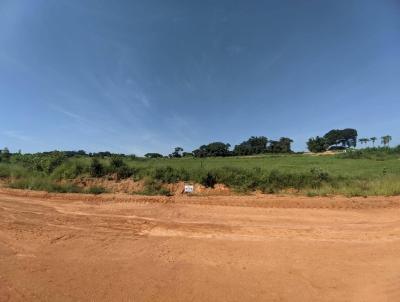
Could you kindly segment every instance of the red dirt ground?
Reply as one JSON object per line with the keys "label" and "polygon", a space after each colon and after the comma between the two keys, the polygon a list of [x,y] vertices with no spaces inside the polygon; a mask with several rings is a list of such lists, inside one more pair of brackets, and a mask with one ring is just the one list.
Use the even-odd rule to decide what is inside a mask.
{"label": "red dirt ground", "polygon": [[0,301],[400,301],[400,197],[343,198],[317,198],[264,195],[240,196],[198,196],[154,197],[105,194],[101,196],[70,194],[53,194],[5,189],[0,189]]}

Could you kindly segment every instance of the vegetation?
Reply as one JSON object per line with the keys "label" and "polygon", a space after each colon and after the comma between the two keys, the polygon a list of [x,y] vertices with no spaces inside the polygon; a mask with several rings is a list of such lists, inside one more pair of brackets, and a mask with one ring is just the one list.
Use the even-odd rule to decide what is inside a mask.
{"label": "vegetation", "polygon": [[268,140],[267,138],[263,136],[257,137],[251,136],[248,140],[243,142],[240,144],[235,146],[233,152],[236,155],[242,156],[245,155],[249,155],[266,153],[267,152],[267,148]]}
{"label": "vegetation", "polygon": [[223,157],[230,156],[231,152],[229,151],[230,145],[231,144],[227,144],[220,142],[214,142],[207,145],[203,145],[201,146],[197,149],[193,151],[194,156],[197,157]]}
{"label": "vegetation", "polygon": [[88,188],[87,193],[92,194],[98,195],[104,193],[108,192],[107,191],[104,187],[98,186],[91,186],[93,187],[89,187],[89,190]]}
{"label": "vegetation", "polygon": [[161,195],[170,196],[172,195],[170,191],[166,188],[163,185],[161,181],[150,178],[146,178],[144,182],[144,188],[142,191],[138,192],[138,194],[149,195]]}
{"label": "vegetation", "polygon": [[[354,150],[331,156],[315,156],[296,154],[279,154],[261,153],[256,157],[235,156],[203,158],[195,157],[169,158],[141,158],[116,154],[89,155],[75,152],[51,152],[32,154],[9,153],[0,163],[0,177],[13,188],[41,190],[52,192],[77,192],[97,194],[105,192],[103,188],[90,188],[84,189],[72,184],[73,179],[84,177],[106,177],[117,180],[124,179],[143,180],[145,184],[142,194],[172,194],[166,188],[165,184],[188,180],[211,188],[220,182],[237,191],[246,192],[257,190],[267,193],[293,191],[310,195],[327,194],[366,195],[400,195],[400,148],[379,147]],[[258,145],[253,143],[253,147]]]}
{"label": "vegetation", "polygon": [[310,138],[307,143],[307,148],[308,146],[309,151],[316,153],[323,152],[327,150],[329,146],[328,145],[327,141],[324,137],[320,137],[318,136],[314,138]]}
{"label": "vegetation", "polygon": [[390,142],[392,139],[393,138],[389,135],[386,135],[381,137],[381,141],[384,146],[388,146]]}
{"label": "vegetation", "polygon": [[[347,128],[342,130],[335,129],[328,132],[322,137],[318,136],[314,138],[310,138],[307,143],[309,151],[314,152],[323,152],[330,149],[331,150],[344,149],[354,147],[355,149],[357,142],[357,138],[358,134],[356,129]],[[360,143],[365,143],[364,139],[360,139]]]}
{"label": "vegetation", "polygon": [[147,158],[162,158],[163,156],[162,154],[156,153],[146,153],[144,156]]}
{"label": "vegetation", "polygon": [[21,189],[36,190],[51,192],[66,193],[79,193],[83,192],[83,189],[73,184],[69,183],[66,184],[58,183],[49,178],[43,177],[39,177],[28,177],[14,180],[10,185],[11,188]]}
{"label": "vegetation", "polygon": [[[73,184],[77,178],[106,178],[116,181],[123,179],[142,180],[145,188],[139,193],[153,195],[157,194],[166,195],[172,194],[165,185],[182,181],[190,181],[212,188],[218,183],[223,184],[237,191],[246,192],[258,190],[267,193],[294,191],[311,195],[326,194],[367,195],[400,195],[400,147],[390,148],[391,135],[381,136],[382,147],[375,147],[376,137],[358,139],[362,146],[371,142],[374,147],[359,149],[349,148],[356,146],[358,132],[354,129],[330,130],[322,137],[309,138],[307,145],[311,152],[321,152],[338,148],[347,148],[346,152],[330,156],[315,156],[295,154],[291,151],[291,139],[283,137],[277,141],[269,140],[265,136],[252,137],[230,149],[230,143],[214,142],[200,147],[192,152],[184,152],[182,147],[176,147],[168,158],[156,153],[149,153],[143,158],[132,155],[114,154],[109,152],[87,153],[83,150],[75,151],[56,151],[30,154],[12,153],[6,148],[0,151],[0,180],[14,188],[41,190],[52,192],[76,192],[98,194],[106,192],[105,188],[95,187],[83,188]],[[246,155],[258,155],[251,157]]]}
{"label": "vegetation", "polygon": [[230,147],[232,146],[228,143],[218,142],[214,142],[207,145],[202,145],[197,149],[192,152],[193,156],[201,158],[208,157],[218,157],[239,156],[254,155],[270,153],[292,153],[291,147],[291,143],[294,141],[289,138],[283,137],[278,140],[279,141],[271,140],[269,141],[266,137],[262,136],[258,137],[252,136],[247,140],[238,145],[237,144],[231,152]]}
{"label": "vegetation", "polygon": [[104,172],[105,173],[103,165],[101,164],[97,158],[93,158],[89,167],[89,170],[90,176],[95,177],[100,177],[104,176]]}
{"label": "vegetation", "polygon": [[175,147],[174,152],[170,154],[169,155],[170,158],[178,158],[182,157],[183,148],[181,147]]}
{"label": "vegetation", "polygon": [[270,141],[270,144],[267,150],[272,153],[291,153],[291,143],[294,141],[289,138],[283,137],[278,141]]}

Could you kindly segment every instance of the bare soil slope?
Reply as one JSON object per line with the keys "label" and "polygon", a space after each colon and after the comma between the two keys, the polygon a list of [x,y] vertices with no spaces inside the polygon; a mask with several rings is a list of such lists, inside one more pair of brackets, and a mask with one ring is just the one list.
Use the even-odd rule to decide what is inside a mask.
{"label": "bare soil slope", "polygon": [[155,197],[106,195],[99,197],[80,195],[61,195],[0,189],[0,301],[400,301],[400,199],[395,197],[359,199],[276,196]]}

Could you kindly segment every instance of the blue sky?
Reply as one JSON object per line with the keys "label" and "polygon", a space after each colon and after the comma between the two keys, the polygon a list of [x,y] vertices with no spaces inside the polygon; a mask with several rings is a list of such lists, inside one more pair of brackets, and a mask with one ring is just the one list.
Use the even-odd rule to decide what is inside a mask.
{"label": "blue sky", "polygon": [[148,152],[169,153],[176,145],[190,151],[204,143],[220,141],[236,144],[253,135],[264,135],[271,139],[287,136],[295,140],[294,150],[304,150],[307,137],[323,134],[333,128],[355,127],[360,135],[370,137],[392,134],[394,144],[400,143],[400,1],[396,0],[323,0],[261,1],[208,0],[201,1],[145,0],[141,1],[25,0],[0,0],[0,145],[25,152],[52,150],[66,150],[109,151],[140,154]]}

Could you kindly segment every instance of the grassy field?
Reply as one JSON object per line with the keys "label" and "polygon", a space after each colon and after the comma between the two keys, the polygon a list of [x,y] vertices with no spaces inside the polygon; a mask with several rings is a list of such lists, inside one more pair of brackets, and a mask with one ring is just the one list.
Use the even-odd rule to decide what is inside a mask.
{"label": "grassy field", "polygon": [[371,177],[382,176],[383,173],[400,175],[400,158],[388,158],[383,160],[369,159],[344,159],[339,156],[322,156],[300,155],[264,155],[266,156],[248,157],[235,157],[213,158],[189,158],[167,159],[168,158],[127,161],[128,164],[133,167],[153,168],[170,166],[175,168],[192,169],[210,169],[230,167],[245,169],[260,168],[266,171],[278,170],[284,172],[295,173],[307,172],[312,168],[320,168],[332,175],[336,176],[355,177]]}
{"label": "grassy field", "polygon": [[[62,154],[40,155],[14,155],[6,162],[0,162],[0,177],[6,180],[11,187],[44,190],[60,192],[83,192],[81,188],[72,185],[65,181],[83,177],[107,177],[114,176],[118,179],[131,178],[135,180],[144,180],[146,187],[142,193],[147,194],[168,194],[162,184],[183,181],[191,181],[202,184],[207,187],[212,187],[217,183],[222,183],[236,191],[244,193],[258,190],[267,193],[290,192],[312,196],[317,195],[343,194],[349,196],[388,195],[400,195],[400,154],[397,149],[382,149],[358,151],[344,154],[314,156],[316,155],[288,154],[284,155],[272,154],[252,157],[180,158],[166,158],[152,159],[125,157],[102,157],[95,160],[88,156],[80,156],[66,157]],[[87,188],[83,191],[89,193],[104,192],[103,188]]]}

